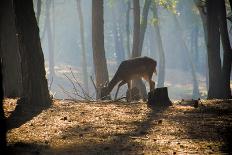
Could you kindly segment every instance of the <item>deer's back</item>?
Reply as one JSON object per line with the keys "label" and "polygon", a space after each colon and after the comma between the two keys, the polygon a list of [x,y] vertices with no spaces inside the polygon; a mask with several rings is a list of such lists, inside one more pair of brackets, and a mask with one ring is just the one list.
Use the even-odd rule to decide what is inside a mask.
{"label": "deer's back", "polygon": [[153,72],[156,70],[156,61],[148,57],[136,57],[138,58],[129,59],[122,62],[119,67],[116,73],[117,77],[118,75],[120,79],[126,81],[139,77],[143,77],[144,75],[148,76],[152,76]]}

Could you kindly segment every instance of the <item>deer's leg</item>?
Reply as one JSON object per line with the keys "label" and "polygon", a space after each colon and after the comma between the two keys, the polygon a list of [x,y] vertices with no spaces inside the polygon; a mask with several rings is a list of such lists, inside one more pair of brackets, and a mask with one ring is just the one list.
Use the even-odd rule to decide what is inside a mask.
{"label": "deer's leg", "polygon": [[150,91],[154,90],[155,88],[155,82],[154,81],[150,79],[149,82],[150,87]]}
{"label": "deer's leg", "polygon": [[115,96],[114,100],[116,100],[118,93],[120,87],[126,83],[125,81],[121,81],[123,82],[119,83]]}

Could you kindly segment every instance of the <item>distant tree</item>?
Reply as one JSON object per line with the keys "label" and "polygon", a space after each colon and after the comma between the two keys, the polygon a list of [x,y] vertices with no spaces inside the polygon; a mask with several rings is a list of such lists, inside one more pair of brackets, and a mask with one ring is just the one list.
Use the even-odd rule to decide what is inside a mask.
{"label": "distant tree", "polygon": [[140,36],[140,7],[139,0],[133,0],[133,7],[134,23],[133,38],[132,56],[132,57],[136,57],[140,56],[139,50],[139,46],[140,40],[139,42]]}
{"label": "distant tree", "polygon": [[[122,24],[123,23],[121,18],[123,11],[121,8],[120,3],[118,3],[121,1],[115,2],[117,3],[116,4],[116,8],[115,6],[112,10],[112,17],[113,33],[115,45],[115,50],[117,63],[118,67],[119,65],[121,62],[121,61],[125,60],[125,54],[123,42]],[[116,10],[120,12],[115,13],[116,9],[118,9]]]}
{"label": "distant tree", "polygon": [[127,52],[127,57],[130,58],[131,57],[130,44],[130,13],[131,5],[131,1],[128,0],[127,3],[126,19],[126,40],[127,44],[126,42]]}
{"label": "distant tree", "polygon": [[3,79],[4,95],[7,97],[20,97],[22,89],[21,77],[20,58],[18,50],[18,43],[16,31],[15,26],[15,20],[13,8],[12,0],[8,0],[1,4],[1,15],[2,15],[1,19],[1,23],[0,27],[1,31],[0,35],[1,39],[1,45],[2,51],[0,52],[2,59],[2,67]]}
{"label": "distant tree", "polygon": [[145,0],[143,9],[142,14],[141,22],[140,27],[140,33],[139,46],[138,50],[139,54],[140,56],[142,52],[144,39],[147,26],[147,21],[149,10],[151,3],[152,0]]}
{"label": "distant tree", "polygon": [[[137,57],[141,56],[141,53],[139,52],[140,40],[140,29],[141,31],[140,24],[140,5],[139,0],[133,0],[133,15],[134,19],[133,39],[132,56],[133,57]],[[147,93],[146,88],[142,80],[143,79],[132,80],[132,87],[137,87],[140,91],[140,96],[143,98],[141,99],[146,99],[147,97]]]}
{"label": "distant tree", "polygon": [[[104,29],[103,10],[103,0],[92,0],[92,39],[93,55],[94,67],[96,80],[96,84],[97,90],[100,90],[103,86],[103,85],[109,81],[109,79],[106,61],[104,45]],[[104,95],[105,94],[100,95],[101,93],[99,92],[97,92],[97,98],[102,98]]]}
{"label": "distant tree", "polygon": [[186,44],[186,43],[181,30],[181,26],[176,16],[177,15],[175,15],[171,13],[173,15],[174,23],[176,26],[177,31],[180,35],[180,40],[182,43],[185,51],[186,51],[188,62],[190,63],[190,67],[193,80],[193,91],[192,96],[194,99],[198,99],[200,97],[199,86],[196,74],[195,64],[194,64],[192,56],[190,51],[187,45]]}
{"label": "distant tree", "polygon": [[84,87],[87,92],[88,92],[88,77],[87,64],[86,55],[85,40],[84,31],[85,33],[84,28],[84,22],[82,13],[81,4],[81,0],[77,0],[77,10],[79,19],[80,27],[81,44],[82,54],[82,71],[83,75]]}
{"label": "distant tree", "polygon": [[39,34],[39,28],[38,28],[33,7],[33,1],[31,0],[24,2],[20,0],[14,0],[14,5],[16,24],[16,31],[18,35],[19,45],[19,51],[21,60],[22,78],[23,91],[22,93],[23,98],[22,98],[24,102],[33,105],[44,106],[48,106],[52,103],[49,95],[47,81],[45,76],[46,74],[44,64],[44,59],[40,41]]}
{"label": "distant tree", "polygon": [[39,23],[39,21],[41,13],[41,0],[37,0],[37,12],[36,13],[37,23]]}
{"label": "distant tree", "polygon": [[165,73],[165,55],[162,42],[160,31],[159,24],[160,22],[158,20],[157,7],[155,2],[152,3],[153,19],[154,21],[153,22],[155,34],[157,43],[156,44],[158,47],[156,52],[157,52],[159,57],[158,66],[159,67],[158,72],[159,70],[158,75],[158,80],[157,87],[164,87]]}
{"label": "distant tree", "polygon": [[52,1],[51,0],[47,0],[46,3],[46,17],[45,21],[47,29],[46,27],[46,29],[48,41],[48,45],[49,61],[49,77],[51,78],[55,76],[55,72],[54,65],[55,67],[54,58],[54,39],[52,33],[51,16],[50,12],[51,4]]}

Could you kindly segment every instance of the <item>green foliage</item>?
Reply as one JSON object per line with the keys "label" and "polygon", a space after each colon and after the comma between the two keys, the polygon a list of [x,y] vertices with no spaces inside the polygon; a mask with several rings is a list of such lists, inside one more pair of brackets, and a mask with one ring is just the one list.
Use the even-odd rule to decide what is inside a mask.
{"label": "green foliage", "polygon": [[178,14],[176,7],[177,7],[178,1],[179,0],[153,0],[153,4],[154,2],[155,4],[160,6],[170,11],[175,14]]}

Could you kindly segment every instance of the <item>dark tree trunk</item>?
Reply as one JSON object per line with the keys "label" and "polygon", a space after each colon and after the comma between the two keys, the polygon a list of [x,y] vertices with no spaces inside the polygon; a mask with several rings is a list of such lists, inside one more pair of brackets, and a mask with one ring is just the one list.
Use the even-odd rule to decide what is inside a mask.
{"label": "dark tree trunk", "polygon": [[[155,44],[159,47],[158,48],[157,52],[159,56],[158,68],[159,66],[158,73],[158,80],[157,87],[164,87],[165,73],[165,55],[162,43],[162,41],[159,27],[159,23],[154,23],[154,28],[157,44]],[[153,18],[158,19],[157,8],[155,3],[153,3]]]}
{"label": "dark tree trunk", "polygon": [[1,54],[2,60],[3,82],[4,90],[4,95],[7,97],[20,97],[22,89],[21,77],[20,58],[18,51],[18,44],[16,35],[15,22],[12,0],[9,0],[1,4],[1,15],[2,15],[0,28],[1,30],[1,46],[2,50]]}
{"label": "dark tree trunk", "polygon": [[[96,82],[97,89],[100,89],[105,83],[109,81],[107,66],[106,61],[104,45],[104,29],[103,10],[103,0],[92,0],[92,40],[93,54],[94,68],[95,72]],[[101,98],[100,94],[102,93],[98,92],[97,93],[97,98]]]}
{"label": "dark tree trunk", "polygon": [[224,98],[231,98],[230,78],[231,71],[232,57],[232,50],[230,44],[228,32],[227,26],[226,13],[225,4],[225,0],[220,0],[220,12],[218,17],[219,21],[219,25],[221,37],[224,54],[223,52],[223,58],[222,75],[223,79],[222,83],[223,85],[223,89],[220,91],[223,91],[224,94],[223,95]]}
{"label": "dark tree trunk", "polygon": [[37,22],[39,25],[39,21],[41,13],[41,0],[37,0],[37,13],[36,14]]}
{"label": "dark tree trunk", "polygon": [[207,48],[208,56],[209,78],[209,84],[208,97],[209,99],[216,98],[222,98],[222,84],[221,86],[222,80],[221,64],[220,55],[220,37],[218,20],[217,16],[218,8],[218,1],[216,1],[208,0],[206,4],[207,8],[207,26],[208,44]]}
{"label": "dark tree trunk", "polygon": [[[6,150],[6,143],[7,145],[6,136],[7,129],[6,124],[6,120],[3,107],[3,95],[4,97],[3,88],[2,71],[2,54],[0,57],[0,154],[4,154]],[[4,21],[6,13],[9,13],[9,7],[11,3],[12,5],[12,1],[8,0],[3,0],[1,1],[0,2],[0,36],[0,41],[1,43],[3,41],[2,34],[4,31],[8,31],[8,27],[4,26],[3,27],[1,26],[6,24],[3,22],[7,22],[8,21]],[[0,45],[0,53],[3,53],[2,43]],[[9,27],[10,29],[10,24]],[[11,9],[12,11],[12,8]]]}
{"label": "dark tree trunk", "polygon": [[131,57],[130,48],[130,11],[131,7],[130,9],[131,5],[131,1],[127,1],[127,5],[126,18],[126,35],[127,45],[126,43],[127,49],[127,58],[130,58]]}
{"label": "dark tree trunk", "polygon": [[33,2],[34,1],[30,0],[24,3],[20,0],[14,0],[15,13],[16,17],[16,30],[18,35],[19,41],[19,49],[21,60],[22,76],[23,94],[23,98],[22,98],[24,102],[30,105],[44,106],[48,106],[51,104],[51,100],[49,94],[47,82],[45,75],[46,75],[44,64],[44,59],[40,41],[39,34],[39,28],[38,28],[33,7]]}
{"label": "dark tree trunk", "polygon": [[77,0],[77,10],[80,23],[80,31],[81,41],[82,57],[82,69],[83,77],[84,87],[87,92],[89,92],[88,83],[88,75],[87,66],[86,55],[85,40],[84,31],[85,33],[84,28],[84,22],[82,13],[81,4],[81,0]]}
{"label": "dark tree trunk", "polygon": [[144,39],[147,26],[147,21],[149,9],[151,2],[151,0],[145,0],[144,6],[143,9],[141,22],[140,31],[139,47],[138,52],[140,56],[142,52]]}
{"label": "dark tree trunk", "polygon": [[[6,124],[6,120],[3,108],[3,92],[2,77],[2,71],[1,62],[0,64],[0,126],[1,124],[0,131],[0,152],[1,154],[5,153],[6,147],[6,142],[7,144],[6,137],[6,131],[7,133]],[[1,48],[0,46],[0,50],[1,52]],[[2,24],[1,22],[0,24]],[[1,38],[0,40],[1,42]]]}
{"label": "dark tree trunk", "polygon": [[139,46],[140,40],[139,42],[140,36],[140,7],[139,0],[133,0],[133,7],[134,19],[134,23],[133,38],[133,44],[132,53],[132,57],[139,57],[140,55],[139,50]]}

